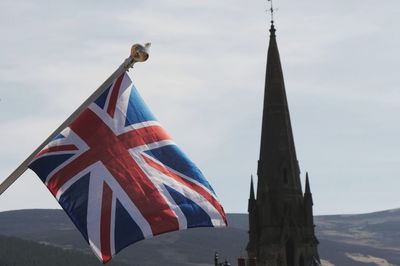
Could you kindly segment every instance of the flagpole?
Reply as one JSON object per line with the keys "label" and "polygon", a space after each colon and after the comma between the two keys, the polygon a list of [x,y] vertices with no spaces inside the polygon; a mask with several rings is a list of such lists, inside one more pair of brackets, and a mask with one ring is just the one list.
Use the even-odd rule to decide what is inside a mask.
{"label": "flagpole", "polygon": [[33,159],[37,153],[38,153],[53,139],[65,128],[73,121],[93,102],[107,89],[114,80],[130,68],[132,68],[135,63],[140,62],[145,62],[148,58],[148,48],[150,47],[150,43],[146,43],[144,46],[137,44],[133,45],[131,49],[131,54],[107,80],[95,91],[87,98],[85,102],[80,105],[49,137],[18,166],[0,185],[0,196],[6,190],[27,170],[30,163]]}

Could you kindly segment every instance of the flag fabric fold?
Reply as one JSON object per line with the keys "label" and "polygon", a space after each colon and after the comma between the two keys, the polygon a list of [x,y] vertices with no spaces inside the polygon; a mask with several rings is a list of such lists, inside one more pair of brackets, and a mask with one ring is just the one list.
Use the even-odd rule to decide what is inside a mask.
{"label": "flag fabric fold", "polygon": [[120,76],[66,128],[35,156],[29,167],[37,174],[57,200],[90,245],[96,255],[105,263],[125,247],[140,240],[164,233],[195,227],[215,227],[226,226],[226,215],[212,188],[200,171],[177,146],[169,135],[155,118],[142,99],[133,85],[129,76],[126,72]]}

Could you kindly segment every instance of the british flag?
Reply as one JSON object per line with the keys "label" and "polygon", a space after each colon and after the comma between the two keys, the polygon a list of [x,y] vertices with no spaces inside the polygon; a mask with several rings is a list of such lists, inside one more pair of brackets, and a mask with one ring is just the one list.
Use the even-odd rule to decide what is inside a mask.
{"label": "british flag", "polygon": [[128,73],[124,73],[115,80],[107,90],[84,110],[80,116],[67,127],[40,152],[36,155],[29,167],[37,174],[57,200],[90,245],[95,253],[104,263],[109,261],[113,256],[127,246],[140,240],[164,233],[194,227],[213,227],[226,226],[226,216],[213,190],[198,168],[185,156],[149,110],[133,85]]}

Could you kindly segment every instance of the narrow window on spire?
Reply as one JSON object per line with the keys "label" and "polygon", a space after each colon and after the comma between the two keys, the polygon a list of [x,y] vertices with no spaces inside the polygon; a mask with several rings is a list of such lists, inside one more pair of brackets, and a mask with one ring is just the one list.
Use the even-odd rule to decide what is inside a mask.
{"label": "narrow window on spire", "polygon": [[284,184],[288,184],[287,170],[286,166],[284,169],[283,167],[283,180]]}

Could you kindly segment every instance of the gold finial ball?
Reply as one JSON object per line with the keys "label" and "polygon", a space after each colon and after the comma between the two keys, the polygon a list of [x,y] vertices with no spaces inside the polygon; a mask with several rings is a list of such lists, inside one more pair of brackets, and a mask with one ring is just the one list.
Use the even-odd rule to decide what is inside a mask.
{"label": "gold finial ball", "polygon": [[137,62],[143,62],[147,60],[149,56],[148,52],[149,46],[150,48],[150,43],[146,43],[144,46],[140,44],[134,44],[131,49],[131,57]]}

